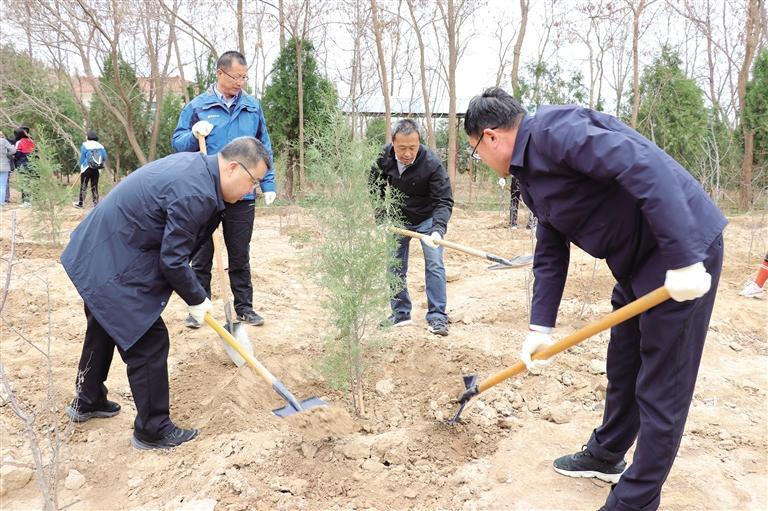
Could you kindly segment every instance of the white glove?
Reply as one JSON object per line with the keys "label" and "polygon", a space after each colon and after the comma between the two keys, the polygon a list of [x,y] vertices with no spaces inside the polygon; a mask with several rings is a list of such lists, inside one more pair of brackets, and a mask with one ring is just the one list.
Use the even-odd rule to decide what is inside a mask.
{"label": "white glove", "polygon": [[188,313],[200,324],[204,323],[204,318],[206,313],[212,309],[212,303],[209,298],[205,298],[203,302],[197,305],[192,305],[188,306]]}
{"label": "white glove", "polygon": [[711,286],[711,275],[706,272],[703,261],[684,268],[673,270],[668,270],[666,273],[665,286],[673,300],[680,302],[695,299],[700,297],[707,293]]}
{"label": "white glove", "polygon": [[264,192],[263,197],[264,195],[264,200],[266,205],[269,205],[273,203],[276,198],[276,192]]}
{"label": "white glove", "polygon": [[192,127],[192,131],[193,135],[207,137],[210,133],[214,127],[209,121],[202,120],[195,123]]}
{"label": "white glove", "polygon": [[424,244],[431,248],[436,249],[438,248],[438,245],[434,243],[434,240],[442,240],[442,237],[440,233],[435,231],[431,233],[430,237],[422,237],[421,239]]}
{"label": "white glove", "polygon": [[529,371],[539,370],[547,366],[552,362],[552,358],[545,360],[532,360],[531,355],[538,351],[555,343],[554,339],[547,333],[531,330],[530,329],[521,347],[520,357]]}
{"label": "white glove", "polygon": [[498,182],[498,186],[501,188],[504,188],[506,184],[506,182],[505,178],[501,177],[503,178],[499,178]]}

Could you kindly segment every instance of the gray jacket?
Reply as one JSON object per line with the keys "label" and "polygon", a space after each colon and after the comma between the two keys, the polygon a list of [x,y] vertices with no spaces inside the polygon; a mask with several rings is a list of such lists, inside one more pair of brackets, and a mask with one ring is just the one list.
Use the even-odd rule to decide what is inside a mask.
{"label": "gray jacket", "polygon": [[11,165],[11,160],[12,156],[16,151],[14,144],[11,144],[5,137],[0,137],[0,172],[9,172],[12,170]]}

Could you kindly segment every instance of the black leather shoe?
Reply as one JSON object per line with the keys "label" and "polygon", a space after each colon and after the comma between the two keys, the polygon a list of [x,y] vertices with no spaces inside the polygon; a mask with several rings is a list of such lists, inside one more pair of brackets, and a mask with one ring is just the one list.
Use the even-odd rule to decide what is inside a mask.
{"label": "black leather shoe", "polygon": [[111,401],[106,401],[104,404],[95,409],[90,410],[76,407],[76,401],[66,407],[65,412],[73,422],[81,423],[93,418],[107,418],[112,417],[118,414],[121,408],[121,407],[118,403]]}
{"label": "black leather shoe", "polygon": [[155,449],[167,449],[174,448],[197,437],[199,433],[199,429],[186,429],[175,427],[172,431],[160,439],[154,440],[147,440],[139,439],[134,432],[132,439],[132,444],[135,448],[144,450]]}

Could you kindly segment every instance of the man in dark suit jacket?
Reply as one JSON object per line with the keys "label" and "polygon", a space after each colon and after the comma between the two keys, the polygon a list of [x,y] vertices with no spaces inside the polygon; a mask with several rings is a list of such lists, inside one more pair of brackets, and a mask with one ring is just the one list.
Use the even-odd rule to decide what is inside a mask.
{"label": "man in dark suit jacket", "polygon": [[106,381],[115,346],[126,364],[128,378],[137,411],[132,442],[135,447],[143,449],[175,447],[197,436],[198,430],[177,428],[169,418],[169,389],[167,365],[169,338],[161,314],[174,290],[189,306],[189,313],[201,322],[212,304],[189,264],[191,257],[210,236],[220,221],[225,204],[237,201],[266,173],[270,160],[264,147],[255,137],[241,137],[232,141],[216,155],[206,157],[200,153],[179,153],[151,162],[123,179],[77,227],[61,257],[62,264],[84,302],[87,327],[76,383],[78,394],[66,413],[76,422],[115,416],[121,405],[107,400]]}
{"label": "man in dark suit jacket", "polygon": [[[534,116],[528,116],[516,100],[499,88],[491,88],[472,100],[465,116],[465,129],[476,154],[502,177],[512,174],[520,183],[523,200],[538,219],[530,329],[520,352],[529,369],[549,362],[531,361],[531,354],[553,342],[551,335],[566,280],[571,242],[596,258],[604,258],[617,281],[611,301],[615,310],[663,284],[673,298],[612,329],[607,358],[608,385],[603,423],[592,433],[584,451],[555,460],[554,467],[557,472],[574,477],[595,477],[615,483],[603,508],[613,511],[655,510],[659,507],[661,490],[678,450],[693,392],[722,264],[723,250],[722,232],[727,221],[690,173],[650,141],[610,115],[574,106],[542,106]],[[627,469],[623,457],[634,441],[638,440],[632,464]]]}
{"label": "man in dark suit jacket", "polygon": [[[430,236],[421,240],[425,263],[425,286],[428,304],[426,318],[429,331],[435,335],[448,336],[446,308],[447,302],[446,277],[443,259],[443,248],[432,242],[445,236],[453,205],[451,184],[439,158],[425,146],[421,144],[418,126],[411,119],[403,119],[396,124],[392,132],[392,143],[385,146],[371,170],[370,181],[373,191],[383,198],[387,185],[402,193],[399,215],[406,224],[406,228]],[[403,282],[402,288],[390,303],[392,311],[389,321],[393,326],[403,326],[411,323],[411,302],[406,281],[410,241],[410,237],[399,237],[396,255],[400,262],[400,266],[388,269]]]}

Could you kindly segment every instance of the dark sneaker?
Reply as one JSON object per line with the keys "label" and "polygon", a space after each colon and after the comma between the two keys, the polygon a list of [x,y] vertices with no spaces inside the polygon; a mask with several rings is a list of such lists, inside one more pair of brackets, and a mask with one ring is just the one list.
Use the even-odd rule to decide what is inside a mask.
{"label": "dark sneaker", "polygon": [[594,478],[611,483],[617,483],[620,477],[626,468],[626,462],[623,460],[615,464],[613,464],[596,459],[584,447],[584,450],[574,454],[561,457],[555,460],[553,464],[554,470],[559,473],[571,477]]}
{"label": "dark sneaker", "polygon": [[448,329],[447,325],[446,320],[442,319],[433,319],[428,321],[428,331],[436,335],[443,336],[448,336]]}
{"label": "dark sneaker", "polygon": [[78,209],[83,209],[83,205],[77,202],[73,202],[72,206]]}
{"label": "dark sneaker", "polygon": [[197,321],[192,315],[188,315],[188,316],[185,321],[185,325],[189,328],[198,329],[202,327],[202,324]]}
{"label": "dark sneaker", "polygon": [[160,439],[152,441],[139,439],[135,434],[132,437],[132,443],[133,447],[144,450],[155,449],[170,449],[178,446],[197,437],[199,433],[199,429],[184,429],[175,427],[172,431]]}
{"label": "dark sneaker", "polygon": [[411,316],[407,313],[398,312],[392,314],[385,320],[381,322],[380,327],[401,327],[406,326],[412,324]]}
{"label": "dark sneaker", "polygon": [[237,314],[237,319],[248,324],[255,326],[260,326],[264,324],[264,319],[259,315],[255,312],[251,310],[246,312]]}
{"label": "dark sneaker", "polygon": [[65,412],[73,422],[81,423],[93,418],[107,418],[115,416],[119,413],[121,407],[117,402],[107,401],[97,409],[91,410],[78,409],[72,404],[68,405]]}

